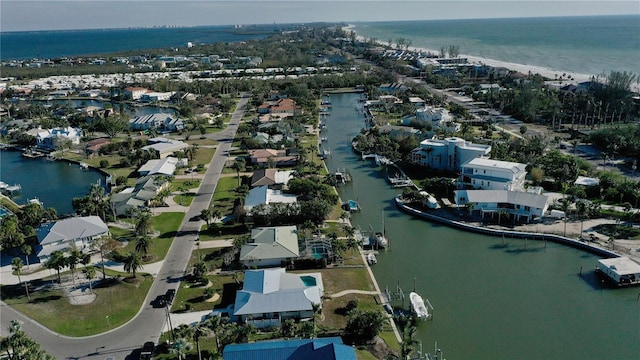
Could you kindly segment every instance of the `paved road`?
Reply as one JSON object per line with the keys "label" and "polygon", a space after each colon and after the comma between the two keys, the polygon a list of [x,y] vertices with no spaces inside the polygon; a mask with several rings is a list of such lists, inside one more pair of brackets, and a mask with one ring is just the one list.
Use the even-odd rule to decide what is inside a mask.
{"label": "paved road", "polygon": [[[10,321],[16,319],[23,322],[22,328],[26,334],[40,344],[43,349],[58,359],[103,359],[111,356],[114,360],[133,359],[132,353],[147,341],[157,342],[166,320],[165,308],[152,308],[150,302],[171,288],[177,289],[182,278],[202,221],[190,221],[191,218],[199,214],[201,210],[208,207],[225,164],[226,159],[249,98],[241,98],[228,126],[224,131],[212,135],[213,138],[219,141],[219,145],[209,166],[197,194],[187,212],[178,232],[168,252],[164,262],[138,314],[130,321],[122,326],[107,333],[83,338],[71,338],[54,333],[3,303],[0,303],[0,331],[3,336],[7,335],[7,328]],[[117,299],[116,301],[126,301],[126,299]]]}

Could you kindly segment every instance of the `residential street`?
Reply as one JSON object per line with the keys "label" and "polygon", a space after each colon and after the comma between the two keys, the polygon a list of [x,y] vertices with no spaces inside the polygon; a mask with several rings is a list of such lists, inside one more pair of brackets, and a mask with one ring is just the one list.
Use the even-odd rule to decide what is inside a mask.
{"label": "residential street", "polygon": [[[81,338],[70,338],[53,332],[1,302],[0,335],[8,336],[7,328],[12,320],[19,320],[23,322],[22,328],[28,336],[41,345],[44,350],[58,359],[101,359],[109,358],[114,360],[133,359],[130,355],[148,341],[157,342],[166,321],[166,313],[164,308],[153,308],[150,302],[170,289],[178,288],[193,248],[195,240],[201,225],[202,221],[189,221],[192,217],[199,215],[202,210],[208,207],[223,169],[228,154],[249,98],[241,97],[229,124],[225,130],[211,135],[211,138],[219,141],[219,145],[202,181],[201,185],[191,205],[188,209],[178,232],[169,250],[140,311],[132,320],[122,326],[107,333]],[[114,301],[126,301],[126,299],[114,299]]]}

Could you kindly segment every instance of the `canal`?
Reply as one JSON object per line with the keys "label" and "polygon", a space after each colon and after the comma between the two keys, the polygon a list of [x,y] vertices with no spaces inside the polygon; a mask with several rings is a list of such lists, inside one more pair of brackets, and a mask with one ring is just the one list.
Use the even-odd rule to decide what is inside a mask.
{"label": "canal", "polygon": [[353,226],[381,231],[383,219],[390,244],[390,251],[381,253],[373,269],[381,289],[394,290],[398,283],[408,296],[415,283],[417,291],[434,305],[433,320],[419,323],[417,336],[426,351],[432,352],[435,342],[449,360],[466,359],[640,359],[640,303],[638,297],[639,288],[613,289],[603,288],[593,273],[597,256],[559,244],[499,238],[464,232],[411,217],[394,208],[393,197],[401,191],[387,185],[383,170],[370,160],[363,161],[350,149],[350,141],[363,127],[363,114],[357,110],[359,94],[331,94],[332,109],[326,119],[327,128],[322,134],[328,138],[321,147],[332,152],[326,162],[329,169],[348,168],[354,181],[338,189],[342,200],[354,199],[359,201],[362,211],[352,215]]}
{"label": "canal", "polygon": [[11,198],[18,204],[24,204],[30,199],[36,198],[40,200],[45,208],[54,207],[59,216],[73,213],[72,200],[75,197],[84,197],[88,192],[91,184],[98,183],[105,187],[105,176],[97,170],[83,169],[77,164],[60,161],[53,161],[40,158],[35,159],[23,157],[19,151],[11,151],[1,150],[0,155],[0,180],[10,185],[18,184],[22,185],[22,192]]}

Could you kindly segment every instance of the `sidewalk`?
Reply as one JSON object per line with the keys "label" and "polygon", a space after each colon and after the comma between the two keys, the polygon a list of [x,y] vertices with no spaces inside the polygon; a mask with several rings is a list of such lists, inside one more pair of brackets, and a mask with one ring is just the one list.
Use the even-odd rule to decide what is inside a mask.
{"label": "sidewalk", "polygon": [[[19,277],[23,282],[35,280],[57,275],[57,270],[45,269],[41,263],[31,264],[28,268],[25,264],[23,268],[23,274]],[[3,285],[12,285],[19,284],[18,276],[13,274],[12,266],[9,264],[4,266],[0,267],[0,283]],[[140,272],[143,273],[148,273],[155,277],[162,267],[164,260],[148,264],[144,264]],[[116,271],[125,273],[123,264],[105,259],[105,268]],[[94,254],[91,258],[91,262],[88,266],[95,266],[98,273],[101,272],[100,254]],[[83,266],[79,265],[76,270],[76,277],[84,278],[84,275],[81,273]],[[97,274],[95,278],[101,278],[101,274]],[[67,272],[69,271],[66,267],[62,272]]]}

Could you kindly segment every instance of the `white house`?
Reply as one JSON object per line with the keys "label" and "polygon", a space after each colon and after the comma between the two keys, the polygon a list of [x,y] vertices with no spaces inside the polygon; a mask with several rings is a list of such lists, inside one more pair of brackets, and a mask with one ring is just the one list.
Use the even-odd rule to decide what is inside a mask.
{"label": "white house", "polygon": [[124,89],[124,96],[133,100],[139,100],[142,96],[144,94],[149,91],[148,89],[141,87],[128,87]]}
{"label": "white house", "polygon": [[267,185],[263,185],[254,188],[250,190],[245,200],[244,209],[247,215],[251,215],[251,210],[256,206],[262,204],[269,204],[280,203],[284,204],[295,203],[297,202],[296,196],[291,194],[285,194],[278,190],[269,189]]}
{"label": "white house", "polygon": [[121,216],[128,215],[132,210],[145,208],[153,201],[162,190],[169,187],[171,183],[161,176],[144,176],[136,180],[136,185],[125,189],[118,193],[112,195],[110,199],[111,206],[116,216]]}
{"label": "white house", "polygon": [[[415,117],[416,121],[421,124],[431,124],[433,129],[441,128],[451,132],[459,131],[460,124],[453,122],[454,118],[447,109],[438,107],[429,106],[425,106],[416,110]],[[412,117],[402,119],[404,125],[410,125]]]}
{"label": "white house", "polygon": [[79,145],[82,134],[81,130],[71,127],[67,127],[66,128],[38,129],[27,132],[36,137],[37,147],[45,149],[53,149],[56,147],[58,140],[66,140],[70,141],[72,145]]}
{"label": "white house", "polygon": [[151,102],[162,101],[166,101],[170,100],[174,93],[175,92],[145,92],[140,98],[141,101]]}
{"label": "white house", "polygon": [[130,128],[134,130],[141,130],[156,129],[161,132],[168,131],[168,132],[177,131],[184,129],[184,121],[170,114],[162,113],[155,113],[153,114],[139,116],[129,120]]}
{"label": "white house", "polygon": [[138,169],[138,173],[142,176],[159,174],[160,175],[173,175],[177,167],[184,166],[188,163],[188,158],[180,159],[173,157],[167,157],[163,159],[152,159],[148,161]]}
{"label": "white house", "polygon": [[466,163],[461,166],[461,175],[458,183],[474,189],[495,190],[511,190],[516,191],[524,189],[525,178],[527,173],[525,164],[481,158],[475,158]]}
{"label": "white house", "polygon": [[160,159],[162,159],[167,157],[175,152],[188,148],[190,145],[184,142],[161,137],[156,137],[147,140],[150,144],[141,148],[144,150],[151,150],[157,152]]}
{"label": "white house", "polygon": [[242,246],[240,253],[240,261],[246,268],[258,267],[281,266],[282,262],[288,261],[296,258],[300,256],[298,241],[297,230],[296,226],[280,226],[276,227],[261,227],[252,229],[251,234],[251,240]]}
{"label": "white house", "polygon": [[460,171],[462,165],[476,158],[489,157],[491,150],[491,145],[474,144],[463,139],[455,137],[451,137],[442,140],[436,139],[428,139],[421,142],[419,147],[412,150],[411,155],[411,160],[413,164],[424,166],[433,169],[451,171]]}
{"label": "white house", "polygon": [[492,217],[497,214],[503,212],[519,221],[525,219],[528,223],[535,217],[542,217],[548,209],[548,197],[545,195],[519,191],[497,190],[455,190],[455,199],[456,205],[470,207],[471,212],[479,212],[484,219],[485,214],[490,214]]}
{"label": "white house", "polygon": [[232,314],[241,318],[243,322],[250,324],[257,328],[264,328],[278,326],[286,319],[309,319],[314,317],[314,306],[320,306],[323,293],[322,277],[320,273],[294,274],[286,273],[284,268],[273,268],[275,269],[247,270],[245,273],[243,290],[237,291]]}
{"label": "white house", "polygon": [[59,250],[64,251],[71,248],[75,248],[86,253],[90,252],[90,247],[93,240],[105,236],[109,235],[109,229],[99,216],[89,216],[87,217],[76,217],[43,224],[35,231],[39,242],[37,249],[37,256],[41,262],[45,262],[53,251]]}

